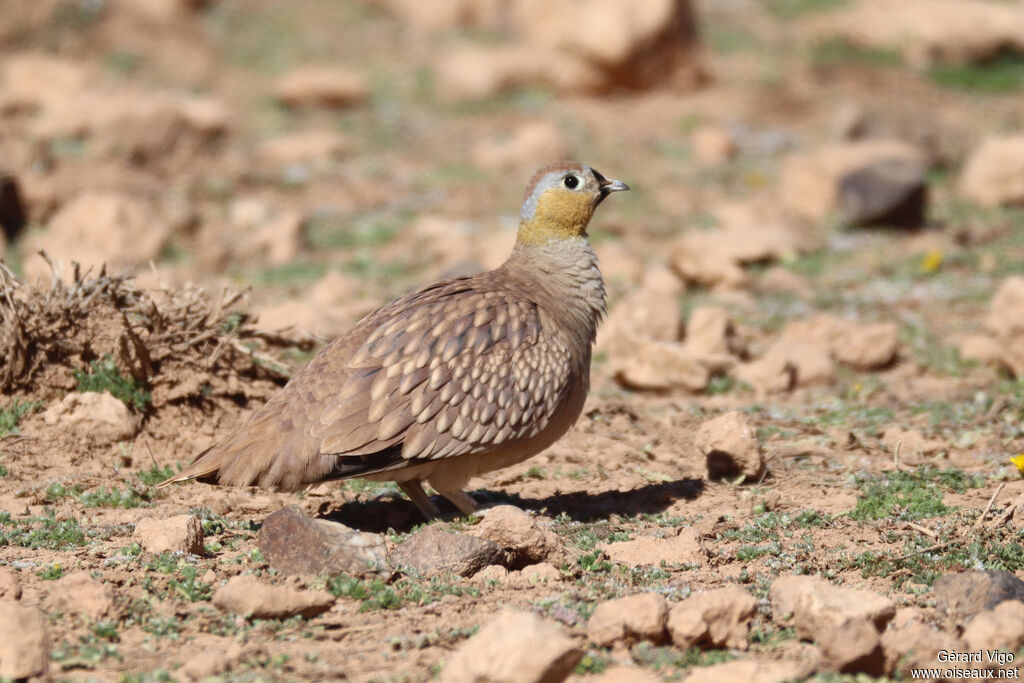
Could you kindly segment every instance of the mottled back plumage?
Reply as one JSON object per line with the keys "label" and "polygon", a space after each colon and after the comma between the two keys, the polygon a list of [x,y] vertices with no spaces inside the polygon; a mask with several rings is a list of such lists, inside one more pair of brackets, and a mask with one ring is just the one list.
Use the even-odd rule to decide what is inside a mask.
{"label": "mottled back plumage", "polygon": [[[200,455],[191,466],[165,483],[193,478],[212,483],[294,490],[324,480],[364,476],[396,480],[427,516],[437,512],[418,484],[425,479],[466,512],[474,505],[461,490],[471,476],[533,456],[562,435],[578,419],[588,387],[591,347],[604,307],[604,286],[584,231],[592,209],[611,191],[625,188],[582,165],[568,162],[544,168],[531,182],[524,205],[534,203],[520,230],[520,239],[507,262],[493,271],[439,282],[383,306],[326,347],[275,396],[229,436]],[[560,214],[574,217],[584,210],[588,213],[577,235],[567,235]],[[542,239],[546,224],[529,225],[535,215],[538,223],[554,221],[552,239]]]}

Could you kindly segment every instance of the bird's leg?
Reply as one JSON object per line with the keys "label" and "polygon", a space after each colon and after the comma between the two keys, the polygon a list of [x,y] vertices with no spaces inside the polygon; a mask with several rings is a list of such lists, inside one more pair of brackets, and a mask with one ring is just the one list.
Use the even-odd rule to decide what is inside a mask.
{"label": "bird's leg", "polygon": [[420,480],[409,480],[407,481],[398,482],[398,486],[409,499],[413,502],[424,517],[428,521],[437,517],[440,513],[439,509],[429,498],[424,491]]}
{"label": "bird's leg", "polygon": [[475,514],[479,509],[479,505],[471,496],[460,489],[443,490],[438,489],[439,493],[459,509],[464,515],[469,516]]}

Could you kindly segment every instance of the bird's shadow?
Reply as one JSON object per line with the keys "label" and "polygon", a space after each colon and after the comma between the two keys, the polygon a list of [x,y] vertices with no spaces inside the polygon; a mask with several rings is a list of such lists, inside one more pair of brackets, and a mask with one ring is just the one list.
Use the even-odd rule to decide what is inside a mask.
{"label": "bird's shadow", "polygon": [[[686,478],[674,481],[651,483],[636,489],[625,491],[609,491],[593,494],[585,492],[558,494],[542,498],[532,498],[502,491],[480,490],[472,492],[473,498],[484,508],[505,504],[540,512],[553,517],[564,515],[577,522],[594,522],[608,519],[609,515],[633,516],[641,514],[654,514],[664,511],[679,499],[694,500],[704,491],[704,483],[701,479]],[[393,530],[404,534],[424,521],[414,505],[395,491],[368,502],[348,502],[333,510],[328,502],[321,509],[321,517],[359,530],[380,533]],[[442,518],[457,518],[462,515],[450,502],[437,494],[432,499],[441,510]]]}

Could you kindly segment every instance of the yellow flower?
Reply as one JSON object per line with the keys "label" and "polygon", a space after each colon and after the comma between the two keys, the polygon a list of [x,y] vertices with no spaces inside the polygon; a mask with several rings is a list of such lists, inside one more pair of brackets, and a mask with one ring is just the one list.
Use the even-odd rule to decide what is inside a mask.
{"label": "yellow flower", "polygon": [[944,260],[944,255],[941,249],[933,248],[927,251],[923,256],[921,263],[921,271],[925,274],[932,274],[939,270]]}
{"label": "yellow flower", "polygon": [[1011,463],[1018,469],[1022,476],[1024,476],[1024,453],[1010,458]]}

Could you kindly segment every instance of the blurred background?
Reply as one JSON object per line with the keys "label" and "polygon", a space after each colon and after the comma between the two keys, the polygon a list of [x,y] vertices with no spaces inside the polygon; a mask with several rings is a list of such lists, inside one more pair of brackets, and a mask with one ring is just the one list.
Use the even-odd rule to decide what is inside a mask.
{"label": "blurred background", "polygon": [[[1024,3],[1007,0],[586,0],[452,0],[441,3],[387,0],[0,0],[0,257],[25,279],[50,278],[40,247],[64,266],[135,268],[143,286],[248,285],[262,325],[333,337],[388,298],[438,278],[496,266],[510,251],[523,189],[533,170],[554,159],[579,159],[634,188],[603,205],[592,230],[615,310],[624,297],[635,296],[628,323],[648,340],[677,342],[692,311],[708,303],[724,308],[749,339],[742,352],[718,347],[670,384],[700,391],[724,368],[762,356],[782,324],[824,311],[865,324],[896,320],[898,341],[926,367],[955,364],[967,356],[1019,373],[1024,362],[1005,351],[1017,328],[979,330],[992,294],[1023,262],[1024,222],[1014,206],[1024,204]],[[605,348],[622,383],[633,388],[660,382],[616,355],[614,339]],[[737,378],[767,392],[783,381],[762,371]]]}

